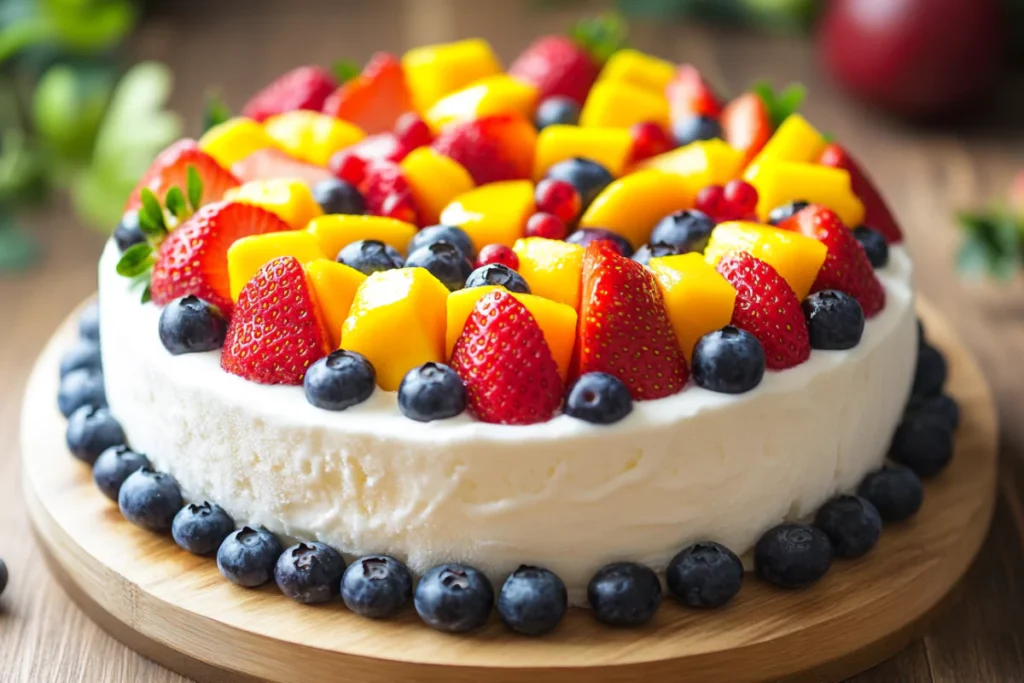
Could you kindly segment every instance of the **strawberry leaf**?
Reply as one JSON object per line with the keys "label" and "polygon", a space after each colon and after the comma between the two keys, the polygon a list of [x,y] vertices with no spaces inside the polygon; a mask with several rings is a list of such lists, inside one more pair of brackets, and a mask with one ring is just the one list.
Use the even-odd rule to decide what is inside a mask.
{"label": "strawberry leaf", "polygon": [[613,54],[626,45],[626,39],[628,32],[628,25],[620,15],[611,13],[580,21],[570,32],[570,38],[586,51],[597,64],[604,64]]}
{"label": "strawberry leaf", "polygon": [[795,83],[788,86],[780,93],[776,93],[770,84],[765,81],[757,82],[751,90],[760,97],[768,112],[773,129],[778,127],[784,120],[797,111],[804,101],[806,94],[806,88],[801,84]]}
{"label": "strawberry leaf", "polygon": [[151,301],[151,286],[148,282],[144,288],[141,295],[140,300],[143,304],[147,303]]}
{"label": "strawberry leaf", "polygon": [[172,186],[167,192],[165,200],[165,205],[168,211],[180,221],[184,218],[188,211],[188,207],[184,195],[178,186]]}
{"label": "strawberry leaf", "polygon": [[193,211],[197,211],[200,207],[203,191],[203,182],[198,172],[192,164],[187,165],[187,192],[189,203]]}
{"label": "strawberry leaf", "polygon": [[232,117],[231,111],[218,91],[214,90],[209,90],[206,94],[204,103],[203,120],[204,132],[226,121]]}
{"label": "strawberry leaf", "polygon": [[162,237],[167,231],[163,211],[159,201],[154,194],[149,188],[143,188],[140,194],[142,206],[139,212],[139,216],[140,227],[146,236],[157,238]]}
{"label": "strawberry leaf", "polygon": [[130,247],[123,253],[116,266],[116,272],[123,277],[135,278],[145,274],[152,266],[154,262],[152,247],[147,243],[143,242]]}
{"label": "strawberry leaf", "polygon": [[349,60],[343,60],[333,63],[331,71],[340,85],[351,80],[360,74],[361,70],[357,63]]}

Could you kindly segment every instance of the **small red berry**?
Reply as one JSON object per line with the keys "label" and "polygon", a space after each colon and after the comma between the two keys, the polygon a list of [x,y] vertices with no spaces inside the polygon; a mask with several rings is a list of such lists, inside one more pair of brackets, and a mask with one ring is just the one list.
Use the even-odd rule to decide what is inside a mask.
{"label": "small red berry", "polygon": [[380,215],[385,217],[394,218],[415,225],[418,221],[417,211],[411,196],[408,192],[397,192],[388,195],[382,203],[381,208]]}
{"label": "small red berry", "polygon": [[490,244],[482,247],[478,254],[475,266],[476,268],[495,263],[502,264],[516,271],[519,266],[519,260],[517,254],[510,248],[504,245],[498,244]]}
{"label": "small red berry", "polygon": [[582,207],[582,200],[576,188],[571,184],[563,180],[551,179],[544,179],[535,188],[535,205],[538,212],[550,214],[566,225],[574,223],[578,217]]}
{"label": "small red berry", "polygon": [[336,177],[358,187],[365,180],[367,162],[362,158],[350,150],[341,150],[333,155],[329,161],[329,170]]}
{"label": "small red berry", "polygon": [[696,199],[696,209],[704,213],[717,222],[724,220],[724,217],[730,213],[731,207],[729,207],[724,195],[724,189],[718,185],[709,185],[700,190]]}
{"label": "small red berry", "polygon": [[668,151],[674,147],[674,142],[660,125],[653,122],[641,122],[632,126],[630,130],[633,142],[631,157],[632,162],[638,162]]}
{"label": "small red berry", "polygon": [[433,135],[427,123],[415,112],[406,112],[397,119],[394,129],[395,134],[402,146],[408,151],[423,146],[430,145],[433,141]]}
{"label": "small red berry", "polygon": [[568,231],[564,222],[556,216],[548,213],[538,212],[531,215],[526,224],[525,233],[527,237],[537,237],[555,240],[562,240],[567,236]]}
{"label": "small red berry", "polygon": [[754,212],[756,209],[758,201],[758,192],[753,186],[742,180],[732,180],[726,184],[723,191],[724,199],[731,207],[736,215],[744,217]]}

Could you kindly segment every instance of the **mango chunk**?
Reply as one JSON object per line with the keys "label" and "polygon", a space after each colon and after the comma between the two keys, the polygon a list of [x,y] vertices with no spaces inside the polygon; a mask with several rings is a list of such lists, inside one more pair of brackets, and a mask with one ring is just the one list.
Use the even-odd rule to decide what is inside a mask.
{"label": "mango chunk", "polygon": [[408,154],[400,164],[403,173],[410,186],[420,221],[422,225],[434,225],[439,221],[442,210],[455,198],[473,189],[474,183],[468,171],[455,160],[428,147],[419,147]]}
{"label": "mango chunk", "polygon": [[519,259],[519,274],[525,279],[533,294],[571,306],[575,310],[579,311],[583,253],[584,247],[562,241],[535,237],[518,239],[513,248]]}
{"label": "mango chunk", "polygon": [[386,391],[396,391],[408,370],[427,362],[445,363],[446,305],[449,290],[425,268],[403,268],[372,274],[359,286],[341,331],[341,348],[357,352],[365,356],[376,369],[378,387]]}
{"label": "mango chunk", "polygon": [[311,284],[320,309],[321,315],[330,335],[331,348],[337,348],[340,344],[342,326],[349,313],[357,290],[367,276],[351,267],[326,258],[320,258],[309,262],[305,266],[307,276]]}
{"label": "mango chunk", "polygon": [[583,128],[576,126],[556,124],[546,127],[538,134],[534,164],[533,178],[537,181],[541,180],[552,166],[562,161],[576,157],[582,157],[593,161],[604,167],[615,177],[622,176],[632,151],[632,137],[627,129],[615,128]]}
{"label": "mango chunk", "polygon": [[758,168],[762,163],[772,161],[815,162],[827,143],[823,135],[797,112],[787,117],[778,127],[765,145],[749,164],[744,176],[749,182],[756,173]]}
{"label": "mango chunk", "polygon": [[845,169],[829,167],[809,163],[778,161],[760,163],[748,181],[758,190],[759,198],[756,212],[760,220],[765,221],[773,208],[795,200],[802,200],[822,205],[834,211],[846,225],[852,228],[864,222],[865,206],[853,191],[849,174]]}
{"label": "mango chunk", "polygon": [[599,75],[599,80],[624,82],[639,86],[664,96],[666,88],[673,79],[675,74],[676,68],[674,64],[666,60],[629,48],[617,50],[608,60]]}
{"label": "mango chunk", "polygon": [[235,117],[214,126],[203,134],[198,143],[200,148],[211,156],[224,168],[230,168],[235,164],[257,151],[275,146],[275,142],[265,131],[260,123],[245,117]]}
{"label": "mango chunk", "polygon": [[365,133],[354,124],[317,112],[298,110],[271,117],[264,122],[265,133],[283,150],[297,159],[326,168],[332,156],[338,151],[354,144],[365,138]]}
{"label": "mango chunk", "polygon": [[408,85],[412,93],[414,105],[417,111],[425,112],[441,98],[485,77],[501,72],[501,65],[489,43],[481,39],[468,39],[455,42],[418,47],[407,51],[402,58],[402,64]]}
{"label": "mango chunk", "polygon": [[392,246],[404,256],[409,242],[417,231],[416,226],[394,218],[366,215],[331,214],[319,217],[309,223],[306,231],[314,236],[324,254],[329,258],[336,258],[339,252],[350,243],[362,240],[377,240]]}
{"label": "mango chunk", "polygon": [[488,244],[501,244],[511,247],[524,233],[526,221],[534,212],[534,185],[528,179],[493,183],[478,187],[457,197],[441,213],[440,220],[442,224],[460,227],[467,233],[477,250]]}
{"label": "mango chunk", "polygon": [[304,228],[312,220],[322,214],[322,210],[315,200],[309,187],[303,180],[295,178],[273,178],[275,179],[250,181],[225,193],[225,199],[259,206],[277,215],[293,229],[298,230]]}
{"label": "mango chunk", "polygon": [[676,174],[686,179],[689,188],[694,196],[703,188],[711,184],[722,185],[739,176],[743,163],[743,153],[719,139],[704,141],[697,141],[676,149],[650,158],[639,164],[639,168],[653,169]]}
{"label": "mango chunk", "polygon": [[624,237],[636,247],[646,243],[655,225],[664,217],[679,210],[693,207],[694,195],[689,183],[679,175],[651,169],[645,169],[615,180],[598,195],[584,213],[579,222],[580,227],[597,227],[610,230]]}
{"label": "mango chunk", "polygon": [[728,281],[706,262],[700,253],[693,252],[685,254],[651,259],[649,265],[663,294],[667,313],[676,335],[678,343],[688,362],[692,359],[694,347],[702,336],[728,325],[732,318],[736,295],[736,291]]}
{"label": "mango chunk", "polygon": [[589,93],[581,111],[579,125],[584,128],[597,127],[629,128],[638,122],[653,122],[668,130],[672,127],[668,100],[662,92],[654,92],[644,87],[625,82],[601,80],[597,82]]}
{"label": "mango chunk", "polygon": [[437,101],[431,108],[424,113],[424,119],[436,133],[445,125],[452,122],[465,121],[500,114],[515,113],[531,120],[538,101],[539,91],[535,86],[525,83],[505,74],[495,74],[486,77]]}
{"label": "mango chunk", "polygon": [[287,231],[243,237],[232,244],[227,253],[227,261],[231,298],[237,303],[240,292],[253,276],[268,262],[281,256],[292,256],[302,263],[325,257],[317,241],[306,231]]}

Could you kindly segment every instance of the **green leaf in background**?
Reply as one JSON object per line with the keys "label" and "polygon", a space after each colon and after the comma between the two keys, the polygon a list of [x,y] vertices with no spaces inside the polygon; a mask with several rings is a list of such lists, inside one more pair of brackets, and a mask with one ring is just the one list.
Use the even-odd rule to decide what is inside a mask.
{"label": "green leaf in background", "polygon": [[42,143],[52,152],[68,161],[84,162],[88,160],[114,84],[113,74],[108,70],[95,67],[76,67],[66,64],[58,64],[48,69],[37,84],[32,105],[32,123]]}
{"label": "green leaf in background", "polygon": [[0,206],[0,272],[7,272],[15,270],[21,270],[30,266],[36,261],[39,255],[39,245],[32,236],[16,224],[13,217],[4,206]]}
{"label": "green leaf in background", "polygon": [[214,90],[208,90],[205,97],[203,120],[203,128],[204,132],[230,119],[232,116],[231,110],[224,101],[219,92]]}
{"label": "green leaf in background", "polygon": [[136,278],[146,273],[152,266],[154,261],[153,256],[153,248],[147,243],[139,243],[130,247],[123,253],[116,266],[116,272],[123,277]]}
{"label": "green leaf in background", "polygon": [[0,204],[13,204],[17,202],[23,205],[36,205],[42,203],[47,197],[50,189],[45,166],[45,155],[38,149],[34,147],[23,131],[16,127],[8,127],[0,136],[0,193]]}
{"label": "green leaf in background", "polygon": [[203,182],[198,172],[194,166],[189,164],[186,171],[187,179],[187,188],[188,200],[193,212],[200,210],[203,188]]}
{"label": "green leaf in background", "polygon": [[361,73],[361,67],[356,63],[349,60],[340,60],[331,65],[331,71],[338,83],[345,83],[353,79]]}
{"label": "green leaf in background", "polygon": [[138,5],[131,0],[102,0],[98,1],[72,0],[37,0],[40,14],[49,25],[56,39],[70,48],[79,51],[100,51],[108,49],[120,42],[134,26],[138,16]]}
{"label": "green leaf in background", "polygon": [[628,23],[618,14],[613,13],[595,17],[581,21],[571,30],[570,35],[575,42],[584,48],[597,64],[603,64],[617,51],[625,45],[628,32]]}
{"label": "green leaf in background", "polygon": [[956,261],[957,268],[965,275],[970,276],[986,275],[999,280],[1009,279],[1020,267],[1024,258],[1024,220],[1001,208],[987,213],[964,213],[958,216],[958,221],[964,234],[964,240],[957,254]]}
{"label": "green leaf in background", "polygon": [[168,190],[165,200],[165,205],[167,209],[179,222],[184,219],[188,209],[184,195],[179,187],[173,186]]}

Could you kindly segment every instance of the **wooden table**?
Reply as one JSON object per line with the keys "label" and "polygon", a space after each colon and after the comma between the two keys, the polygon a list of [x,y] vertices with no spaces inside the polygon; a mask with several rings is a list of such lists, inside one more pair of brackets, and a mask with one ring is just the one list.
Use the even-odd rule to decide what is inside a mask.
{"label": "wooden table", "polygon": [[[918,266],[918,287],[952,319],[979,358],[997,394],[1001,414],[1003,462],[996,519],[980,557],[925,634],[899,656],[854,679],[858,683],[975,683],[1024,681],[1024,363],[1024,280],[1004,286],[962,284],[950,271],[958,236],[950,215],[956,209],[1001,196],[1014,170],[1024,162],[1024,138],[1011,127],[1024,110],[1024,97],[1007,92],[988,103],[977,121],[956,131],[905,127],[879,118],[847,102],[817,72],[811,47],[801,41],[774,41],[686,27],[637,24],[632,33],[633,44],[679,61],[695,62],[721,88],[736,89],[765,76],[782,85],[793,79],[809,85],[812,95],[804,110],[815,123],[849,145],[866,162],[902,221]],[[538,14],[529,0],[396,0],[215,3],[196,0],[166,2],[142,28],[130,49],[135,56],[170,62],[180,79],[172,106],[186,114],[189,132],[197,133],[204,84],[219,84],[231,104],[238,106],[248,94],[275,75],[301,62],[328,64],[340,58],[365,59],[376,49],[401,51],[412,45],[474,35],[488,36],[501,56],[508,60],[534,35],[562,30],[588,7]],[[0,555],[8,564],[12,580],[0,603],[0,679],[6,682],[179,682],[185,680],[124,648],[85,618],[50,578],[32,541],[22,504],[16,448],[20,397],[32,360],[61,318],[95,287],[95,265],[103,239],[77,226],[66,204],[31,219],[47,248],[42,266],[22,275],[0,278],[0,388],[0,432],[7,447],[0,459]]]}

